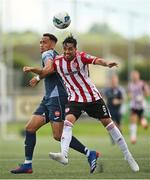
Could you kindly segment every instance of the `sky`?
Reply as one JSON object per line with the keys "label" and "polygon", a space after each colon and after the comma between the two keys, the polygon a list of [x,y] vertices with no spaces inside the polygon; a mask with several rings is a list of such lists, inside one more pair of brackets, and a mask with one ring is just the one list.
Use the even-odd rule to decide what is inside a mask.
{"label": "sky", "polygon": [[150,0],[0,0],[0,8],[1,12],[0,16],[2,24],[2,32],[11,31],[24,31],[29,30],[36,31],[42,33],[48,31],[65,31],[55,28],[52,22],[52,19],[55,13],[59,12],[64,11],[68,12],[71,18],[71,24],[67,30],[72,31],[82,32],[86,32],[90,28],[93,23],[101,23],[105,22],[109,24],[112,29],[120,33],[125,36],[130,37],[134,37],[141,36],[146,34],[150,35],[150,15],[149,11],[150,7]]}

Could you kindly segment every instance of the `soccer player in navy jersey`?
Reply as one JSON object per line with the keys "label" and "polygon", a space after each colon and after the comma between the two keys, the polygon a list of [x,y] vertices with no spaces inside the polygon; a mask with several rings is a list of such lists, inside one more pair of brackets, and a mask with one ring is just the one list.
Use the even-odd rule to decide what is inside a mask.
{"label": "soccer player in navy jersey", "polygon": [[125,92],[123,88],[124,87],[119,86],[119,79],[117,75],[118,74],[113,74],[110,78],[109,86],[104,89],[104,93],[107,103],[107,105],[110,111],[111,117],[112,115],[112,120],[114,121],[116,125],[119,129],[121,132],[121,124],[122,114],[121,110],[123,102],[124,102],[125,96]]}
{"label": "soccer player in navy jersey", "polygon": [[[124,87],[119,86],[119,79],[117,75],[118,74],[114,74],[110,77],[109,86],[104,89],[104,93],[106,101],[107,107],[109,108],[112,119],[120,131],[121,132],[122,132],[121,128],[122,112],[122,105],[124,101],[125,97],[125,92],[123,88]],[[111,137],[112,143],[113,144],[115,143]]]}
{"label": "soccer player in navy jersey", "polygon": [[139,122],[142,126],[144,129],[148,128],[148,122],[146,118],[144,117],[145,101],[145,96],[149,96],[150,95],[150,91],[148,86],[147,83],[142,80],[141,81],[140,74],[138,71],[135,70],[131,72],[131,79],[128,85],[128,92],[130,100],[130,140],[132,144],[135,144],[137,141],[137,123]]}
{"label": "soccer player in navy jersey", "polygon": [[[50,122],[52,129],[53,136],[56,140],[60,141],[61,135],[62,135],[63,123],[65,111],[65,105],[67,102],[67,94],[62,80],[59,74],[57,73],[52,74],[54,75],[48,75],[44,78],[45,90],[45,94],[38,108],[36,109],[31,118],[27,124],[25,130],[26,134],[25,135],[25,160],[23,164],[22,164],[18,167],[12,170],[11,169],[11,173],[17,174],[24,173],[31,173],[33,172],[32,167],[32,160],[34,149],[36,142],[36,131],[45,124]],[[53,61],[57,54],[55,50],[54,49],[57,42],[57,38],[53,35],[48,33],[44,33],[40,41],[40,49],[42,56],[42,63],[43,69],[47,70],[51,66],[51,62]],[[91,168],[94,170],[96,166],[96,161],[99,155],[96,151],[91,151],[81,143],[73,136],[72,135],[71,140],[70,147],[77,151],[86,155]],[[30,84],[33,88],[40,80],[39,76],[36,76],[31,79]],[[30,67],[24,67],[23,70],[25,72],[31,72],[31,71]],[[94,167],[92,163],[94,160]],[[66,164],[65,163],[64,160],[62,163]]]}
{"label": "soccer player in navy jersey", "polygon": [[132,156],[129,150],[124,138],[120,132],[111,119],[111,116],[108,109],[103,100],[101,95],[95,86],[91,81],[88,75],[88,64],[92,64],[104,66],[110,68],[118,64],[114,62],[108,62],[101,58],[96,57],[88,54],[84,52],[77,52],[77,42],[72,35],[66,38],[63,42],[63,49],[64,53],[60,56],[56,57],[54,62],[51,62],[51,66],[46,70],[42,69],[37,72],[41,78],[47,74],[57,72],[62,78],[66,87],[68,94],[68,98],[69,102],[66,105],[65,114],[65,118],[62,136],[61,137],[61,153],[54,153],[50,152],[50,157],[55,160],[59,162],[65,161],[63,162],[68,163],[68,157],[69,145],[71,141],[72,133],[72,129],[76,121],[80,116],[83,111],[84,111],[90,116],[95,118],[99,120],[108,131],[114,140],[118,145],[123,153],[132,170],[135,171],[139,171],[139,167],[138,165]]}

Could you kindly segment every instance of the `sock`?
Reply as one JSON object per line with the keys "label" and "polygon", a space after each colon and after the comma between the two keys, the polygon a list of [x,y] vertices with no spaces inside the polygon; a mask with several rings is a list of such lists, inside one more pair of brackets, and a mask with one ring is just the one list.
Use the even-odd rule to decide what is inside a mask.
{"label": "sock", "polygon": [[124,138],[117,127],[115,125],[112,121],[111,123],[109,123],[106,127],[106,128],[112,137],[115,142],[117,143],[124,155],[126,158],[129,154],[130,155],[132,154],[130,153],[127,145]]}
{"label": "sock", "polygon": [[85,153],[84,153],[86,156],[87,158],[90,154],[90,151],[86,146],[84,150]]}
{"label": "sock", "polygon": [[73,124],[67,120],[64,121],[63,133],[62,131],[61,142],[61,152],[66,158],[68,155],[69,147],[72,137],[72,130]]}
{"label": "sock", "polygon": [[28,164],[32,163],[32,160],[26,160],[25,158],[24,164]]}
{"label": "sock", "polygon": [[28,131],[26,131],[25,142],[25,163],[24,161],[25,165],[27,163],[32,163],[32,161],[33,153],[36,142],[36,133],[31,133]]}
{"label": "sock", "polygon": [[131,124],[130,127],[130,137],[136,137],[137,131],[137,124],[133,123],[135,124]]}
{"label": "sock", "polygon": [[86,147],[77,139],[76,139],[73,135],[70,143],[70,147],[75,150],[86,155],[87,155],[88,151],[89,151],[87,147]]}

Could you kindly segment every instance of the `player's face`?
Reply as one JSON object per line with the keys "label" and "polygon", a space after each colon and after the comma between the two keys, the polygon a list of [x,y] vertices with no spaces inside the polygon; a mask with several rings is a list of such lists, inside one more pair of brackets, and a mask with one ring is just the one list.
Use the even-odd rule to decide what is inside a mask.
{"label": "player's face", "polygon": [[115,74],[113,77],[112,75],[111,82],[112,87],[117,87],[118,85],[118,78]]}
{"label": "player's face", "polygon": [[41,38],[40,43],[40,52],[42,53],[51,49],[51,40],[49,39],[50,38],[45,36]]}
{"label": "player's face", "polygon": [[131,77],[132,81],[136,82],[137,81],[140,79],[140,76],[138,72],[137,71],[133,71],[131,74]]}
{"label": "player's face", "polygon": [[65,59],[69,61],[73,60],[76,54],[76,49],[72,43],[67,43],[63,45],[64,55]]}

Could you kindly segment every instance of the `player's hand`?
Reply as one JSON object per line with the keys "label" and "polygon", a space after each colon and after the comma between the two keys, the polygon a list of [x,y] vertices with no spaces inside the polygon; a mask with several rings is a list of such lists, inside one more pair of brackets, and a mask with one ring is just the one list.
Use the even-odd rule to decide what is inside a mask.
{"label": "player's hand", "polygon": [[111,68],[115,66],[118,67],[118,63],[114,62],[108,62],[107,65],[107,67]]}
{"label": "player's hand", "polygon": [[113,104],[114,105],[119,105],[120,104],[120,100],[115,98],[115,100],[114,98],[112,102]]}
{"label": "player's hand", "polygon": [[23,72],[28,73],[28,72],[32,72],[32,67],[26,66],[24,67],[23,68]]}
{"label": "player's hand", "polygon": [[31,87],[35,87],[39,82],[34,76],[29,82],[29,83]]}

